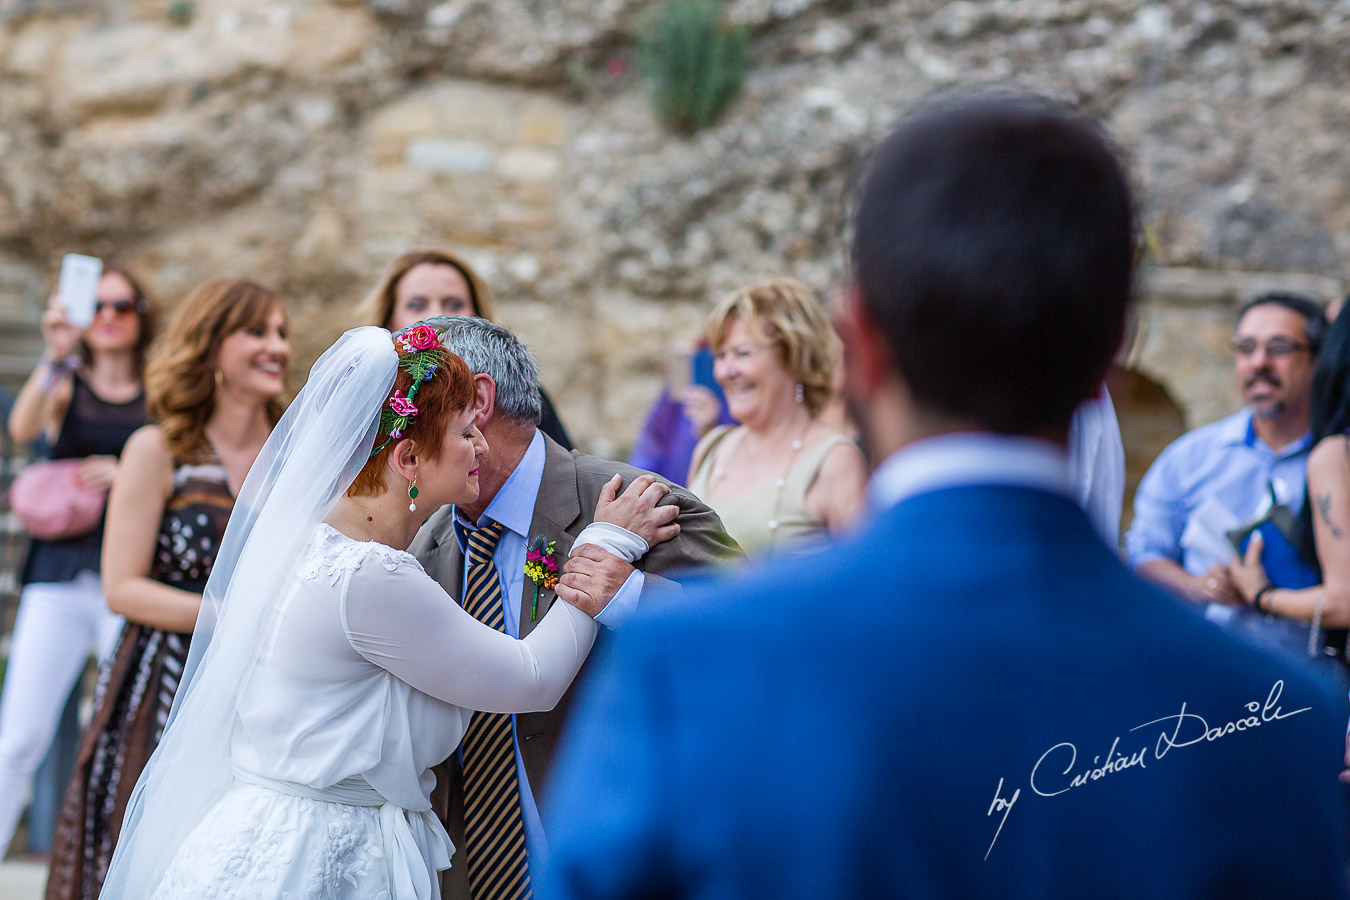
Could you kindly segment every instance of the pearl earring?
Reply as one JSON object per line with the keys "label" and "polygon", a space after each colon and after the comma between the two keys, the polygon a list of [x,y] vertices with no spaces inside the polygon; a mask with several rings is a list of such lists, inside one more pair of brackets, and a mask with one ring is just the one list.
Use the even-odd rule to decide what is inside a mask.
{"label": "pearl earring", "polygon": [[409,505],[409,511],[415,511],[416,507],[415,500],[419,494],[419,490],[416,486],[416,476],[415,474],[409,484],[408,493],[410,502]]}
{"label": "pearl earring", "polygon": [[804,404],[804,384],[798,383],[795,388],[795,400],[797,404]]}

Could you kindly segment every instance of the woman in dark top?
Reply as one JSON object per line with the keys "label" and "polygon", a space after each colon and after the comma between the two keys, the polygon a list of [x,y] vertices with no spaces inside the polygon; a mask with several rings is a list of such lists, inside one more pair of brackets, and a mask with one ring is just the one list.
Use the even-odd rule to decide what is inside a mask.
{"label": "woman in dark top", "polygon": [[101,888],[131,792],[161,735],[176,691],[204,589],[238,489],[283,409],[280,403],[290,352],[279,296],[251,282],[218,278],[197,288],[179,309],[165,339],[152,356],[146,378],[149,409],[158,424],[141,427],[127,443],[110,497],[103,560],[108,604],[127,619],[111,663],[101,674],[93,720],[82,741],[75,775],[66,794],[55,838],[47,889],[48,898],[96,898]]}
{"label": "woman in dark top", "polygon": [[[451,315],[474,316],[497,322],[492,295],[488,287],[466,261],[449,251],[430,249],[410,251],[395,260],[360,307],[364,324],[372,324],[397,332],[432,316]],[[539,429],[565,449],[572,450],[573,446],[546,393],[541,389],[542,414]]]}
{"label": "woman in dark top", "polygon": [[[100,578],[100,550],[104,528],[101,523],[94,531],[60,540],[33,540],[21,576],[23,588],[0,703],[0,858],[4,855],[16,827],[32,777],[51,744],[65,703],[91,652],[106,659],[123,623],[106,606]],[[85,487],[105,492],[112,481],[118,457],[128,437],[148,420],[141,378],[145,352],[152,335],[149,300],[135,279],[123,269],[108,265],[97,286],[95,319],[85,330],[70,325],[56,296],[41,320],[45,351],[14,403],[8,423],[12,439],[24,445],[45,436],[53,459],[84,459],[78,474]]]}

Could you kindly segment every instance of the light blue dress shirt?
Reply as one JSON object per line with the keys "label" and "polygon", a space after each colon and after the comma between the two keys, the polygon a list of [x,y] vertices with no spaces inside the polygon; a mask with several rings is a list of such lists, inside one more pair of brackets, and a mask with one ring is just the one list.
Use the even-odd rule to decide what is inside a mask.
{"label": "light blue dress shirt", "polygon": [[[529,534],[545,464],[545,447],[542,433],[537,430],[524,456],[476,523],[468,523],[457,508],[454,519],[455,535],[467,559],[466,529],[482,527],[492,521],[500,522],[505,528],[493,555],[504,599],[505,632],[519,638],[521,602],[524,580],[524,566]],[[512,717],[516,767],[520,786],[521,808],[527,848],[533,867],[547,853],[547,844],[541,820],[521,755],[515,716]],[[635,570],[604,609],[595,617],[597,622],[609,628],[617,628],[635,611],[645,579],[642,572]],[[460,597],[468,587],[462,581]]]}
{"label": "light blue dress shirt", "polygon": [[1201,575],[1213,565],[1228,560],[1213,560],[1201,554],[1187,551],[1180,542],[1190,516],[1205,499],[1212,496],[1240,521],[1253,521],[1268,503],[1272,484],[1278,500],[1296,512],[1301,509],[1305,489],[1310,433],[1278,451],[1271,448],[1255,434],[1250,410],[1245,410],[1182,435],[1160,454],[1141,481],[1134,500],[1134,519],[1124,540],[1131,569],[1157,559],[1171,559],[1193,575]]}
{"label": "light blue dress shirt", "polygon": [[929,437],[912,443],[893,453],[876,468],[868,486],[870,502],[874,510],[882,510],[915,496],[933,491],[972,485],[1004,485],[1036,489],[1072,497],[1074,490],[1070,476],[1068,456],[1064,448],[1042,439],[977,432],[960,432]]}

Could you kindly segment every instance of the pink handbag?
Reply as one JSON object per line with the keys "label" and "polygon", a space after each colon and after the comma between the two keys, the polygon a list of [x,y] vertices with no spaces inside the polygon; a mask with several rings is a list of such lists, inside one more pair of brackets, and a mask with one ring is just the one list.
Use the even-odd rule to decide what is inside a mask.
{"label": "pink handbag", "polygon": [[80,536],[94,530],[102,520],[107,498],[107,491],[93,491],[80,484],[76,473],[83,459],[64,459],[30,464],[17,476],[9,491],[10,506],[30,536],[44,540],[58,540]]}

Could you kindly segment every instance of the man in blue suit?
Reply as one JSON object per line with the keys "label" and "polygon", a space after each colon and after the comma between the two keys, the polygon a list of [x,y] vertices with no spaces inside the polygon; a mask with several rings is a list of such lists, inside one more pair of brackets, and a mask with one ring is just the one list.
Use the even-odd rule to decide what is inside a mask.
{"label": "man in blue suit", "polygon": [[870,489],[875,517],[862,534],[812,558],[776,561],[644,613],[612,644],[582,701],[553,784],[549,897],[1346,897],[1347,814],[1337,777],[1346,715],[1344,692],[1320,675],[1243,643],[1199,617],[1194,607],[1130,575],[1069,496],[1064,445],[1072,411],[1099,386],[1122,336],[1132,286],[1133,216],[1128,179],[1106,138],[1075,113],[1039,100],[1004,96],[953,101],[924,109],[888,138],[871,159],[854,217],[854,287],[840,314],[850,397],[879,466]]}

